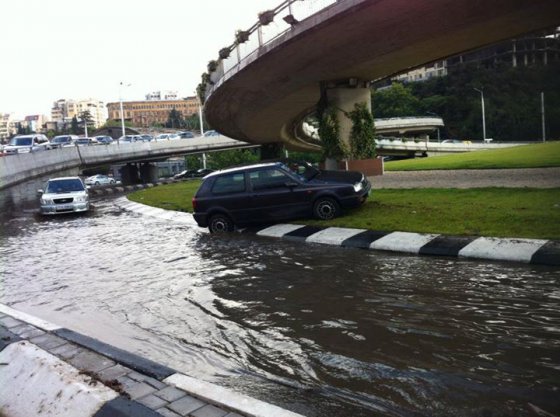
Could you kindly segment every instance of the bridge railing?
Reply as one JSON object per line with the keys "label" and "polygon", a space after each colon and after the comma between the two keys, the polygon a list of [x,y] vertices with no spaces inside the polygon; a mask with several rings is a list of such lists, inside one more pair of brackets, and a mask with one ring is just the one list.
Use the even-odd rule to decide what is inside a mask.
{"label": "bridge railing", "polygon": [[[208,74],[210,83],[215,88],[230,76],[241,63],[251,60],[254,55],[258,54],[259,50],[293,28],[302,21],[336,3],[341,0],[286,0],[274,9],[262,12],[259,16],[259,20],[247,30],[238,32],[235,41],[229,46],[220,50],[220,56],[214,69]],[[212,93],[208,89],[206,95]],[[203,78],[203,83],[207,82]]]}

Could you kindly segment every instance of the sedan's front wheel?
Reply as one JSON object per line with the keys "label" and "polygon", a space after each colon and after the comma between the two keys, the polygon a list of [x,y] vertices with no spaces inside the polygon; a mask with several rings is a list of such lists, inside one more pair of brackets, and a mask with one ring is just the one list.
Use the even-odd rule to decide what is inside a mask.
{"label": "sedan's front wheel", "polygon": [[313,213],[316,218],[323,220],[328,220],[332,219],[337,216],[340,212],[340,207],[337,201],[332,198],[326,197],[321,197],[314,203]]}
{"label": "sedan's front wheel", "polygon": [[211,216],[208,225],[210,233],[219,233],[232,232],[234,229],[234,224],[230,218],[227,215],[219,213],[221,214],[216,214]]}

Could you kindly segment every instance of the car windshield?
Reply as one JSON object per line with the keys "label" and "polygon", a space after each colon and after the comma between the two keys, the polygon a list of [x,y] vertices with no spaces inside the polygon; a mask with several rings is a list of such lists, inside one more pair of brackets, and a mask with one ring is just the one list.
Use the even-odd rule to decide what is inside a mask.
{"label": "car windshield", "polygon": [[52,139],[53,144],[54,143],[62,143],[67,142],[71,139],[69,137],[65,136],[59,136]]}
{"label": "car windshield", "polygon": [[28,137],[14,137],[16,138],[12,138],[9,144],[13,146],[27,146],[32,145],[32,138]]}
{"label": "car windshield", "polygon": [[54,180],[48,181],[45,193],[63,193],[79,191],[84,191],[84,187],[82,182],[78,179],[62,179],[58,180]]}
{"label": "car windshield", "polygon": [[320,170],[314,167],[307,162],[301,161],[288,161],[283,164],[285,168],[297,175],[301,179],[304,181],[309,181],[316,177],[320,172]]}

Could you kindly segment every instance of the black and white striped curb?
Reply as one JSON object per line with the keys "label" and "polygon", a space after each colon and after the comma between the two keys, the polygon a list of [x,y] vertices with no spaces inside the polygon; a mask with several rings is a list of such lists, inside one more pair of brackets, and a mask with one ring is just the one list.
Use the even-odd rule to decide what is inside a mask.
{"label": "black and white striped curb", "polygon": [[[465,237],[405,232],[391,232],[349,228],[308,226],[291,224],[277,224],[258,228],[254,227],[243,229],[242,233],[251,233],[259,236],[301,241],[308,243],[324,244],[347,247],[425,255],[445,256],[519,262],[544,265],[560,266],[560,241],[537,239],[481,237]],[[129,201],[125,196],[116,200],[116,204],[127,210],[159,218],[196,226],[191,214],[160,209]]]}
{"label": "black and white striped curb", "polygon": [[176,417],[180,416],[209,417],[303,417],[300,415],[212,384],[192,378],[177,372],[173,369],[86,336],[0,304],[0,356],[2,388],[0,392],[0,409],[3,415],[14,416],[55,415],[61,417],[91,416],[100,417]]}

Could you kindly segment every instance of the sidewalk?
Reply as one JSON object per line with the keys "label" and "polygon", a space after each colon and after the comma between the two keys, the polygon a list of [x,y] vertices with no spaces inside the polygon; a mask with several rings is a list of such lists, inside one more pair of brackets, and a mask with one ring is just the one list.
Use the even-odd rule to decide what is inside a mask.
{"label": "sidewalk", "polygon": [[0,415],[10,417],[27,417],[37,415],[55,415],[59,417],[185,417],[301,417],[303,416],[209,383],[189,377],[170,368],[139,356],[0,304],[0,362],[2,369],[0,376]]}

